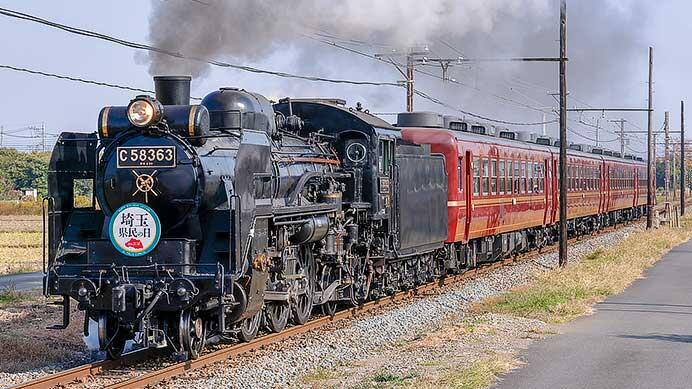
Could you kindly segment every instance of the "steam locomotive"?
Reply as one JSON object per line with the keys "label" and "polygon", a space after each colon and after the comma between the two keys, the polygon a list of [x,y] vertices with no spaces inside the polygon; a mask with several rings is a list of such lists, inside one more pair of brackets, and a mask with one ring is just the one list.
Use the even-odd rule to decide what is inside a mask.
{"label": "steam locomotive", "polygon": [[[104,107],[99,114],[97,134],[62,133],[52,153],[48,177],[47,218],[47,263],[44,280],[45,295],[62,297],[63,321],[51,328],[64,329],[69,325],[72,299],[85,314],[84,333],[88,336],[90,320],[96,321],[100,348],[117,359],[130,339],[144,347],[167,347],[195,359],[209,340],[253,340],[261,327],[278,333],[289,324],[305,324],[315,309],[330,316],[341,306],[356,305],[503,257],[550,243],[556,237],[557,155],[552,146],[484,136],[434,114],[402,114],[396,127],[339,99],[284,99],[273,105],[263,95],[226,87],[208,94],[199,105],[190,105],[190,77],[155,76],[156,97],[138,96],[126,106]],[[587,233],[606,225],[639,217],[643,213],[640,160],[573,151],[570,160],[570,232]],[[75,185],[84,179],[93,185],[91,206],[75,206]]]}

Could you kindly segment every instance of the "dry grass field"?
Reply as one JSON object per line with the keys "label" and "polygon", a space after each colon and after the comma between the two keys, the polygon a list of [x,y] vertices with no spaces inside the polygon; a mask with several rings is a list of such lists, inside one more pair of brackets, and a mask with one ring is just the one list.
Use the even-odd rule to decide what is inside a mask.
{"label": "dry grass field", "polygon": [[37,292],[18,292],[11,288],[2,288],[0,294],[0,349],[6,357],[0,358],[0,373],[16,373],[47,365],[71,360],[78,356],[82,357],[88,353],[82,338],[81,332],[84,313],[77,311],[76,306],[72,304],[72,322],[66,331],[52,331],[44,329],[47,325],[56,324],[60,319],[60,308],[48,305],[46,299]]}
{"label": "dry grass field", "polygon": [[42,223],[41,216],[33,215],[0,215],[0,274],[7,274],[40,270],[42,266]]}

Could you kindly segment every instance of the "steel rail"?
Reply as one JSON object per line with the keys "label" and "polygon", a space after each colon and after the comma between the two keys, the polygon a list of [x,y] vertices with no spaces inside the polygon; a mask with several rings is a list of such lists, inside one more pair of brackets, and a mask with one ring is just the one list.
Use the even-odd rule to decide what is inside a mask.
{"label": "steel rail", "polygon": [[103,372],[134,364],[149,359],[155,352],[155,350],[142,350],[135,351],[125,354],[117,360],[103,360],[90,363],[52,374],[40,377],[30,381],[15,386],[15,388],[30,389],[37,388],[47,388],[66,385],[70,383],[78,381],[86,377],[94,376]]}
{"label": "steel rail", "polygon": [[[122,381],[104,387],[107,388],[138,388],[155,384],[193,370],[199,369],[220,361],[255,350],[288,338],[320,328],[328,324],[355,317],[381,307],[405,300],[439,288],[487,273],[492,270],[517,262],[522,262],[530,259],[538,255],[557,251],[557,246],[554,244],[535,250],[513,257],[490,263],[486,263],[457,275],[448,276],[407,291],[402,291],[391,296],[372,301],[360,306],[339,311],[333,316],[325,316],[314,319],[303,325],[289,327],[278,333],[274,333],[262,336],[250,342],[229,346],[201,356],[197,359],[181,362]],[[49,375],[44,376],[16,386],[14,388],[43,388],[61,386],[78,381],[86,377],[95,376],[106,371],[135,364],[148,358],[158,350],[143,350],[126,354],[118,360],[103,360],[87,364]],[[616,227],[610,226],[600,230],[599,235],[613,231]],[[655,211],[660,214],[664,212],[663,206]],[[577,241],[581,237],[572,237],[569,242]]]}

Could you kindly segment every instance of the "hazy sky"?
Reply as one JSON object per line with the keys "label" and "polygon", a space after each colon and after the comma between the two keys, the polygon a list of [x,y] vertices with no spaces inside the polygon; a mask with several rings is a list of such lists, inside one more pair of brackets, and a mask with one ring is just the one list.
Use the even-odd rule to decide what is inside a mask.
{"label": "hazy sky", "polygon": [[[681,0],[619,0],[579,0],[579,10],[569,13],[577,0],[568,1],[569,25],[580,25],[578,32],[571,29],[568,38],[568,54],[571,58],[568,76],[571,106],[646,106],[647,48],[653,45],[655,54],[655,129],[661,128],[664,110],[671,110],[672,128],[679,128],[679,102],[692,88],[692,79],[688,76],[692,55],[688,47],[692,32],[688,17],[692,11],[692,2]],[[8,65],[148,89],[153,89],[148,63],[143,53],[103,41],[78,36],[37,24],[0,16],[0,65]],[[98,111],[103,105],[125,105],[136,93],[54,79],[0,69],[0,125],[4,127],[3,146],[36,144],[38,139],[25,139],[32,134],[20,128],[44,123],[48,134],[71,130],[87,132],[95,131]],[[57,1],[37,0],[10,1],[0,0],[0,7],[28,13],[54,21],[138,42],[149,42],[151,9],[165,2],[185,2],[190,0]],[[205,78],[193,80],[192,95],[201,96],[221,86],[237,86],[277,98],[289,95],[342,97],[353,105],[359,100],[373,112],[398,112],[404,109],[404,92],[395,88],[322,85],[304,81],[290,80],[213,67]],[[488,98],[487,91],[536,107],[554,106],[555,102],[545,89],[557,91],[557,75],[554,65],[530,65],[542,68],[531,68],[529,80],[540,87],[521,90],[501,82],[507,80],[498,75],[499,86],[478,85],[478,72],[488,73],[488,68],[467,67],[455,70],[457,79],[473,83],[475,74],[476,86],[487,93],[485,98],[475,99],[474,90],[457,93],[450,85],[428,80],[416,84],[427,92],[443,97],[456,96],[456,106],[471,107],[474,112],[514,121],[541,121],[540,113],[518,107],[506,107],[495,98]],[[285,49],[252,61],[235,58],[229,54],[218,59],[276,70],[331,77],[393,82],[401,78],[396,70],[385,65],[367,63],[367,58],[354,59],[353,55],[330,48],[321,48],[307,67],[304,48],[300,53]],[[628,20],[625,31],[609,29],[603,34],[589,34],[589,23],[608,24],[609,15],[603,15],[603,1],[610,3],[610,11]],[[584,64],[612,53],[602,47],[617,47],[620,41],[627,41],[630,48],[624,58],[614,55],[608,62],[608,69],[587,68]],[[610,132],[615,128],[608,120],[626,117],[635,126],[646,129],[646,116],[642,114],[609,114],[601,120]],[[555,55],[557,48],[557,19],[555,29],[545,32],[545,38],[556,50],[543,55]],[[572,130],[590,138],[595,136],[593,130],[572,122]],[[417,98],[416,109],[445,111]],[[544,0],[549,6],[549,17],[556,16],[558,1]],[[622,68],[628,75],[613,83],[608,80]],[[633,139],[630,148],[641,152],[645,146]],[[596,113],[580,117],[584,122],[595,123]],[[590,143],[571,133],[569,139],[581,143]],[[603,132],[600,140],[614,140],[614,135]],[[493,20],[501,26],[503,13],[496,13]],[[586,85],[592,75],[598,85]],[[617,148],[617,142],[609,142],[608,147]],[[570,114],[575,121],[580,119],[579,114]],[[692,113],[692,98],[687,111]],[[629,11],[639,8],[639,13]]]}

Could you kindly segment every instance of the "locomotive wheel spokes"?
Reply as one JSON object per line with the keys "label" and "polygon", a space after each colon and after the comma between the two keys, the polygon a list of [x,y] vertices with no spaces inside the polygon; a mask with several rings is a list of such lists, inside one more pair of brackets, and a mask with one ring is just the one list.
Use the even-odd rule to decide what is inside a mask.
{"label": "locomotive wheel spokes", "polygon": [[102,312],[98,318],[98,335],[100,350],[105,352],[106,350],[107,358],[113,360],[118,359],[124,351],[127,338],[124,330],[120,328],[117,318],[112,317],[106,312]]}
{"label": "locomotive wheel spokes", "polygon": [[269,330],[273,332],[279,332],[283,330],[287,325],[290,314],[290,307],[288,304],[280,303],[268,303],[265,309],[265,317],[266,325]]}
{"label": "locomotive wheel spokes", "polygon": [[300,256],[296,262],[295,274],[303,274],[304,278],[299,281],[303,290],[301,294],[297,295],[292,305],[292,320],[294,324],[301,325],[305,323],[309,320],[313,306],[314,277],[314,260],[311,252],[309,248],[303,248],[300,252]]}
{"label": "locomotive wheel spokes", "polygon": [[191,312],[191,310],[186,310],[180,313],[179,332],[179,340],[183,350],[187,352],[190,359],[194,359],[198,358],[205,345],[206,329],[202,318]]}
{"label": "locomotive wheel spokes", "polygon": [[[318,282],[315,283],[315,288],[323,293],[324,293],[335,277],[332,277],[332,268],[328,266],[322,265],[321,269],[319,272],[320,276]],[[334,301],[328,301],[324,303],[319,305],[320,310],[322,314],[332,316],[335,314],[338,307],[338,302]]]}
{"label": "locomotive wheel spokes", "polygon": [[334,316],[336,312],[338,307],[338,303],[333,301],[329,301],[325,303],[320,305],[321,312],[325,315],[332,316]]}
{"label": "locomotive wheel spokes", "polygon": [[256,336],[258,332],[261,323],[261,319],[262,311],[258,311],[255,315],[249,318],[243,320],[240,325],[239,330],[238,336],[241,341],[248,342],[252,341]]}

